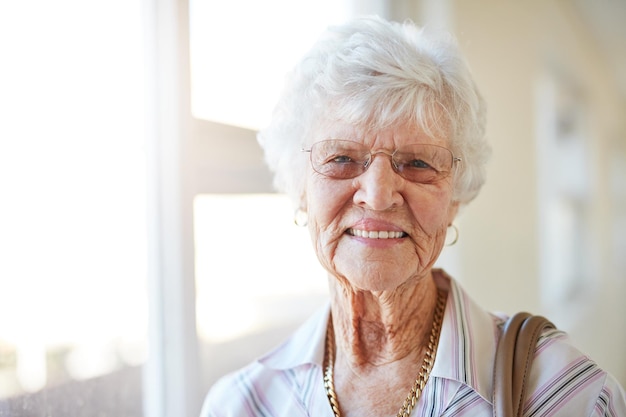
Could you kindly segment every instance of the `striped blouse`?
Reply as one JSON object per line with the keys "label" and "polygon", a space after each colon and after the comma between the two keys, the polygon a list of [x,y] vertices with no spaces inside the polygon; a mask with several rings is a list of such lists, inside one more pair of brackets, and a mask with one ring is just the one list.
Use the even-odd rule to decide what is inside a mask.
{"label": "striped blouse", "polygon": [[[310,319],[279,347],[243,369],[224,377],[213,386],[206,397],[201,417],[333,417],[323,384],[322,368],[326,327],[330,310],[328,305]],[[471,300],[458,284],[441,271],[435,271],[437,285],[449,291],[435,364],[421,397],[411,415],[459,417],[492,415],[491,382],[496,345],[504,318],[486,312]],[[598,367],[596,363],[572,346],[563,331],[551,330],[543,334],[539,341],[527,391],[524,416],[602,416],[609,417],[626,416],[626,394],[613,377]]]}

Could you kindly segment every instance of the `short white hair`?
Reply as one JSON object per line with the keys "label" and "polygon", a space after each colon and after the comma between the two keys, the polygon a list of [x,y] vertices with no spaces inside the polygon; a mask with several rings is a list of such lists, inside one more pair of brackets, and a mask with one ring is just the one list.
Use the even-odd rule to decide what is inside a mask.
{"label": "short white hair", "polygon": [[415,123],[429,133],[445,134],[449,147],[455,156],[462,159],[455,178],[454,199],[463,204],[469,203],[478,193],[485,181],[485,165],[490,153],[490,148],[484,137],[486,118],[485,104],[471,76],[469,69],[450,34],[431,34],[409,22],[401,23],[389,22],[377,17],[360,17],[340,26],[330,27],[287,77],[285,88],[274,111],[270,125],[258,133],[258,140],[264,150],[267,164],[274,173],[274,184],[278,190],[287,193],[298,207],[303,207],[307,156],[300,151],[311,144],[314,134],[333,122],[343,122],[370,130],[391,127],[400,123]]}

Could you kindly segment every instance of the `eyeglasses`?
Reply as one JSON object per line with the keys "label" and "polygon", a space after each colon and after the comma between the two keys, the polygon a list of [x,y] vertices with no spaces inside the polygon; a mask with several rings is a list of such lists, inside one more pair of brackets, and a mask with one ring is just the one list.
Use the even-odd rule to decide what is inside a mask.
{"label": "eyeglasses", "polygon": [[412,144],[400,147],[391,153],[381,150],[374,152],[362,143],[346,140],[324,140],[313,144],[310,149],[302,149],[302,151],[310,153],[310,158],[313,169],[320,174],[335,179],[352,179],[364,173],[370,165],[375,155],[382,154],[390,156],[394,171],[406,180],[416,183],[434,183],[448,176],[452,171],[456,163],[461,161],[461,158],[455,157],[449,149],[435,145],[423,144]]}

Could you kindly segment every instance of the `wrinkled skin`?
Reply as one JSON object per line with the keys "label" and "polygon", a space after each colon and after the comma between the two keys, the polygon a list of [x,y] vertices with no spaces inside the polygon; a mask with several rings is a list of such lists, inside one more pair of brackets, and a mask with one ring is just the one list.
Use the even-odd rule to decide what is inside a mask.
{"label": "wrinkled skin", "polygon": [[[335,384],[343,416],[394,415],[402,404],[418,372],[430,332],[437,293],[431,270],[443,247],[447,230],[458,210],[458,203],[453,200],[453,174],[433,184],[417,184],[409,182],[395,172],[387,155],[380,154],[375,157],[367,171],[354,179],[340,180],[329,178],[314,172],[309,163],[305,198],[309,229],[318,258],[329,274],[332,313],[337,349],[335,365]],[[447,147],[446,138],[431,138],[417,127],[405,125],[376,132],[368,132],[336,123],[315,137],[320,139],[339,138],[363,142],[372,149],[391,152],[400,146],[412,143],[426,143]],[[401,238],[376,239],[354,236],[350,230],[404,232]]]}

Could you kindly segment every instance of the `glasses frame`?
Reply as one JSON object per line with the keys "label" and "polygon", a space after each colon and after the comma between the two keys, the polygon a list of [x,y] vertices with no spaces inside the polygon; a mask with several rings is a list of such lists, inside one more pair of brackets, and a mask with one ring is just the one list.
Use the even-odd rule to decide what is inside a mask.
{"label": "glasses frame", "polygon": [[[419,183],[420,182],[408,180],[402,173],[394,158],[395,154],[402,148],[397,148],[391,153],[383,149],[375,151],[371,149],[367,152],[368,158],[363,165],[364,168],[362,172],[354,176],[348,177],[335,177],[319,171],[315,168],[315,164],[312,159],[313,157],[313,148],[316,144],[324,142],[332,142],[336,141],[341,142],[347,142],[356,144],[365,147],[362,143],[345,139],[329,139],[314,143],[310,148],[302,148],[300,152],[309,153],[309,160],[314,171],[328,178],[339,179],[339,180],[356,178],[366,172],[376,155],[380,154],[389,155],[393,171],[408,181],[415,183]],[[445,147],[437,145],[420,143],[413,143],[403,146],[403,148],[415,145],[420,145],[444,149],[450,153],[451,157],[451,165],[450,170],[446,172],[446,175],[437,178],[438,181],[447,177],[453,172],[456,174],[458,163],[462,162],[462,158],[455,156],[451,150]]]}

